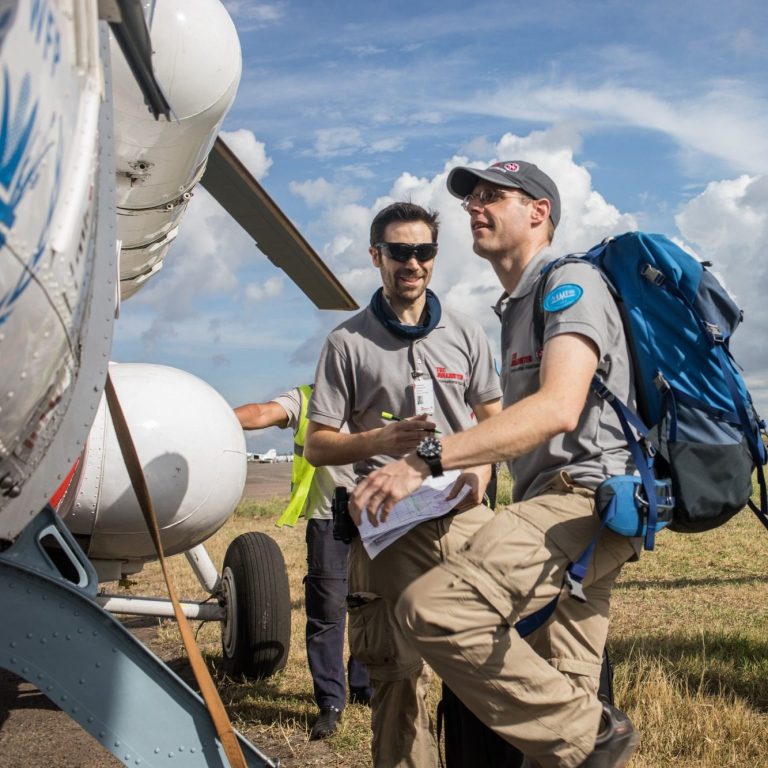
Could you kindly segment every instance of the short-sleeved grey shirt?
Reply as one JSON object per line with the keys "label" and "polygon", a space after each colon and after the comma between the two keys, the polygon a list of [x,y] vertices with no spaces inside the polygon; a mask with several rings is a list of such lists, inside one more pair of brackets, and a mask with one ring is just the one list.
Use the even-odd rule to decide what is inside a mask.
{"label": "short-sleeved grey shirt", "polygon": [[[335,487],[340,486],[353,487],[355,483],[355,475],[350,464],[341,466],[326,466],[316,468],[310,488],[305,509],[307,519],[318,519],[327,520],[332,518],[331,500]],[[284,409],[288,417],[288,425],[295,434],[298,428],[301,409],[301,394],[299,388],[295,388],[272,399]],[[347,427],[342,427],[343,432]]]}
{"label": "short-sleeved grey shirt", "polygon": [[[452,434],[473,426],[472,406],[499,399],[501,392],[488,340],[480,324],[462,314],[443,307],[439,324],[424,338],[412,341],[401,340],[387,330],[368,307],[367,308],[330,332],[321,352],[315,378],[315,386],[309,409],[309,419],[336,429],[346,422],[351,433],[355,434],[386,426],[380,412],[385,411],[403,418],[415,415],[414,379],[419,376],[432,379],[435,409],[432,419],[443,434]],[[393,460],[390,456],[377,455],[354,465],[357,474],[365,474]]]}
{"label": "short-sleeved grey shirt", "polygon": [[[548,487],[560,471],[566,470],[576,483],[594,489],[608,476],[632,473],[634,469],[619,422],[612,407],[590,391],[578,425],[573,432],[559,435],[525,455],[509,461],[509,467],[514,481],[513,496],[516,501],[538,495]],[[585,336],[595,343],[599,352],[598,374],[613,393],[633,408],[635,400],[629,356],[622,323],[617,306],[599,272],[587,264],[569,263],[556,269],[548,276],[546,293],[569,284],[584,291],[576,302],[558,312],[544,312],[544,342],[560,334],[573,333]],[[502,325],[502,366],[501,375],[505,408],[538,390],[541,352],[533,330],[533,314],[536,289],[542,267],[556,257],[550,249],[543,249],[527,266],[513,294],[502,296],[497,306]]]}

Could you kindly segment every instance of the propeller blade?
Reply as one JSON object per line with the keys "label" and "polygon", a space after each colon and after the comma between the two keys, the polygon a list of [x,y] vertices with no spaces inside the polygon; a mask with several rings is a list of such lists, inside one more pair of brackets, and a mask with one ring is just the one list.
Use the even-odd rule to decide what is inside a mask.
{"label": "propeller blade", "polygon": [[314,250],[222,139],[218,137],[209,156],[201,183],[222,206],[256,242],[257,246],[274,264],[285,272],[319,309],[357,309],[358,305]]}
{"label": "propeller blade", "polygon": [[161,114],[170,122],[172,110],[156,78],[152,62],[152,46],[141,0],[116,0],[117,13],[109,14],[109,6],[105,6],[105,16],[110,18],[108,23],[144,97],[145,102],[156,120]]}

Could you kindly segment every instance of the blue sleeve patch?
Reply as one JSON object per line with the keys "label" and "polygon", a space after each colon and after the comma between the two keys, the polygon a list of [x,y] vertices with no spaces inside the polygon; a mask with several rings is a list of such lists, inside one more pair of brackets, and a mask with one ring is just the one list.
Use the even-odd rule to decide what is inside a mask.
{"label": "blue sleeve patch", "polygon": [[569,283],[563,284],[551,290],[545,297],[543,303],[544,309],[549,312],[556,312],[561,311],[577,303],[584,293],[582,287],[576,284]]}

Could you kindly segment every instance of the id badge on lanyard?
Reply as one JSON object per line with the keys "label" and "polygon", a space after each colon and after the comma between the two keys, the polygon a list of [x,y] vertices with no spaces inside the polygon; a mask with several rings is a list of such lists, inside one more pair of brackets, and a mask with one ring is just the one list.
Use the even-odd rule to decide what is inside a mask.
{"label": "id badge on lanyard", "polygon": [[415,401],[415,416],[426,415],[430,416],[434,414],[435,408],[435,402],[433,382],[430,377],[424,375],[415,379],[413,384]]}

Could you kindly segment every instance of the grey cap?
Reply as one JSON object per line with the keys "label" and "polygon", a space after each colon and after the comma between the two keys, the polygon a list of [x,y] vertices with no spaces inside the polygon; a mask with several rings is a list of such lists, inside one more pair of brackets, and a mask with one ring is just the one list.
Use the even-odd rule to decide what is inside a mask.
{"label": "grey cap", "polygon": [[498,186],[519,189],[535,199],[548,199],[551,206],[550,218],[556,228],[559,222],[561,211],[559,191],[554,181],[534,164],[523,161],[500,161],[483,170],[466,167],[456,167],[450,171],[447,181],[447,186],[450,193],[462,199],[471,193],[479,180],[484,180]]}

